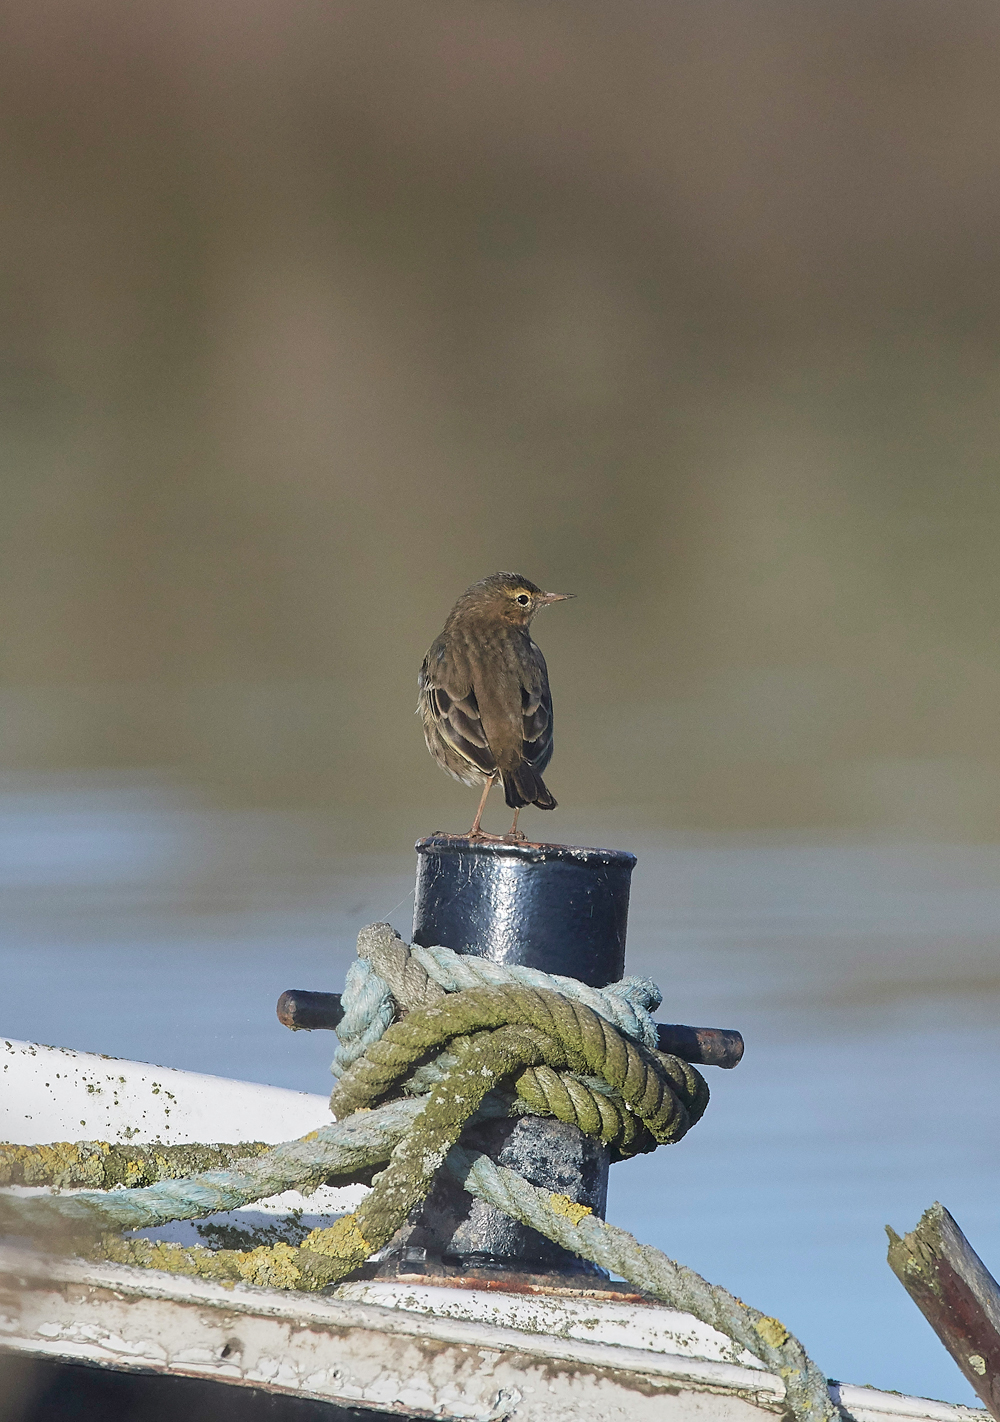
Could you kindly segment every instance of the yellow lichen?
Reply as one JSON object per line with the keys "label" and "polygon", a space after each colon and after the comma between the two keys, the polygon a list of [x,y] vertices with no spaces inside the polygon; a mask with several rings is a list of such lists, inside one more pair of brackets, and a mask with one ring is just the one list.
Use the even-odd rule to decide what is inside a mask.
{"label": "yellow lichen", "polygon": [[186,1144],[171,1146],[113,1145],[105,1141],[82,1140],[34,1145],[0,1144],[0,1184],[51,1185],[58,1189],[73,1187],[109,1189],[122,1185],[130,1188],[149,1185],[160,1179],[184,1177],[230,1165],[237,1159],[263,1154],[269,1148],[261,1143],[247,1143],[214,1145]]}
{"label": "yellow lichen", "polygon": [[57,1187],[72,1185],[102,1187],[104,1183],[105,1159],[111,1148],[107,1142],[88,1141],[84,1142],[59,1142],[34,1146],[6,1145],[0,1147],[0,1184],[21,1183],[28,1185],[52,1184]]}
{"label": "yellow lichen", "polygon": [[272,1246],[263,1246],[237,1258],[237,1268],[244,1281],[255,1286],[290,1289],[297,1287],[302,1276],[295,1262],[299,1251],[284,1243],[278,1243]]}
{"label": "yellow lichen", "polygon": [[361,1263],[374,1252],[374,1246],[365,1239],[354,1214],[343,1216],[328,1228],[313,1230],[303,1242],[303,1248],[315,1253],[342,1260],[357,1260]]}
{"label": "yellow lichen", "polygon": [[759,1335],[768,1346],[775,1349],[781,1347],[789,1338],[789,1332],[780,1321],[772,1317],[765,1316],[759,1319],[754,1326]]}
{"label": "yellow lichen", "polygon": [[549,1203],[554,1213],[567,1219],[574,1225],[578,1224],[583,1218],[593,1213],[591,1208],[573,1201],[564,1195],[556,1193],[549,1193]]}
{"label": "yellow lichen", "polygon": [[138,1239],[127,1240],[106,1236],[97,1250],[100,1256],[120,1263],[172,1273],[214,1278],[222,1282],[231,1281],[238,1276],[231,1259],[221,1252],[214,1252],[200,1246],[186,1247],[176,1243]]}

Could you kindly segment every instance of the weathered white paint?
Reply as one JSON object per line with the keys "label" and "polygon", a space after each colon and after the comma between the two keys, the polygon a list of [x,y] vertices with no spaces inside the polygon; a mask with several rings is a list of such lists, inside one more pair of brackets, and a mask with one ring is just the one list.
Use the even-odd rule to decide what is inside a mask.
{"label": "weathered white paint", "polygon": [[689,1315],[662,1307],[577,1296],[512,1293],[411,1284],[402,1279],[344,1283],[336,1289],[336,1297],[444,1318],[472,1320],[489,1325],[566,1338],[593,1340],[660,1353],[731,1363],[762,1372],[764,1364],[727,1337]]}
{"label": "weathered white paint", "polygon": [[[574,1336],[581,1319],[574,1300],[546,1299],[546,1318],[558,1331],[541,1334],[475,1317],[482,1300],[464,1299],[462,1318],[409,1308],[240,1287],[229,1290],[210,1282],[114,1266],[44,1258],[12,1249],[0,1249],[0,1338],[6,1347],[30,1354],[208,1378],[262,1387],[276,1392],[462,1422],[758,1422],[780,1413],[784,1384],[768,1372],[727,1362],[610,1341],[603,1334],[618,1337],[624,1319],[619,1306],[590,1300],[588,1338]],[[843,1401],[861,1422],[984,1422],[985,1413],[857,1388],[843,1389]],[[645,1338],[674,1336],[681,1327],[676,1314],[650,1325]],[[525,1321],[538,1320],[537,1299],[524,1299]],[[689,1331],[685,1346],[695,1351],[700,1340]]]}
{"label": "weathered white paint", "polygon": [[112,1142],[235,1142],[259,1140],[274,1143],[294,1138],[331,1121],[326,1097],[66,1049],[0,1038],[0,1139],[29,1145],[61,1140],[97,1139]]}
{"label": "weathered white paint", "polygon": [[861,1387],[845,1384],[836,1384],[831,1387],[831,1394],[851,1415],[858,1422],[890,1422],[890,1418],[902,1422],[906,1419],[919,1422],[929,1419],[933,1422],[958,1422],[961,1418],[969,1422],[990,1422],[989,1414],[985,1410],[973,1409],[931,1400],[883,1392],[870,1387]]}

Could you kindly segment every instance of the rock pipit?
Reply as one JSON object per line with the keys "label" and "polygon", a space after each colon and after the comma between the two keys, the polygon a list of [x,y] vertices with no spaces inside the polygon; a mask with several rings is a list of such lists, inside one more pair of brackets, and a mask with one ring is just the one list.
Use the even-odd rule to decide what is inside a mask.
{"label": "rock pipit", "polygon": [[528,632],[532,618],[540,608],[574,595],[546,593],[520,575],[500,571],[471,586],[458,600],[425,658],[418,679],[418,707],[428,748],[441,767],[462,783],[484,787],[469,837],[485,837],[479,827],[489,790],[498,779],[502,781],[507,805],[514,810],[513,824],[506,838],[524,838],[517,830],[518,812],[529,803],[551,811],[557,804],[541,778],[553,752],[552,709],[545,659]]}

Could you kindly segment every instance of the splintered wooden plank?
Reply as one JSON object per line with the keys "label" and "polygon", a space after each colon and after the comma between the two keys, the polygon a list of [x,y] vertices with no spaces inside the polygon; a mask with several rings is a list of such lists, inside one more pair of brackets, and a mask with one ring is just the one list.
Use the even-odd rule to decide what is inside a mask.
{"label": "splintered wooden plank", "polygon": [[950,1213],[937,1201],[923,1215],[915,1229],[901,1238],[889,1227],[888,1263],[931,1325],[993,1417],[1000,1422],[1000,1287],[972,1248]]}

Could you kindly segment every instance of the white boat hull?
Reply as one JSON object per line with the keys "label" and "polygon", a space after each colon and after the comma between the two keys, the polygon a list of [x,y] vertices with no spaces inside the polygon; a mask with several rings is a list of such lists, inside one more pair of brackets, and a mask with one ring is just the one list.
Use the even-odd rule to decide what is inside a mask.
{"label": "white boat hull", "polygon": [[[747,1422],[783,1413],[784,1384],[720,1334],[689,1316],[655,1305],[614,1299],[440,1287],[421,1282],[381,1281],[343,1284],[332,1297],[276,1291],[44,1255],[11,1241],[0,1247],[0,1346],[26,1355],[111,1368],[193,1377],[401,1415],[471,1422]],[[0,1134],[24,1144],[86,1137],[120,1141],[279,1141],[303,1133],[327,1120],[325,1098],[9,1041],[2,1048],[4,1087]],[[834,1393],[856,1422],[985,1422],[983,1411],[842,1385]],[[311,1213],[353,1209],[359,1187],[298,1200]],[[291,1208],[290,1194],[224,1218],[241,1223],[249,1212],[280,1214]]]}

